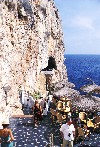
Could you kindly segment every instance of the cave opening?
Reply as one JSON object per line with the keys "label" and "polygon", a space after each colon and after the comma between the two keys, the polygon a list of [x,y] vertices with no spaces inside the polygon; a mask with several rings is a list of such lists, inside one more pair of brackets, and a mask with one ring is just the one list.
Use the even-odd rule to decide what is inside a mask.
{"label": "cave opening", "polygon": [[43,71],[52,71],[53,69],[57,70],[56,62],[54,57],[50,56],[48,62],[48,66],[45,68],[41,70]]}

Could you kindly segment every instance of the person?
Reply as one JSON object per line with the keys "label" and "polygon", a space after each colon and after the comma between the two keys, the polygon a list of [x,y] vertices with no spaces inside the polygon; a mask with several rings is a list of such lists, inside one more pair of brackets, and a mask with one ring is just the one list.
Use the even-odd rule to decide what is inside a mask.
{"label": "person", "polygon": [[0,130],[0,139],[1,147],[13,147],[13,141],[14,139],[11,129],[8,129],[9,124],[9,120],[6,120],[2,122],[3,129]]}
{"label": "person", "polygon": [[44,119],[47,115],[48,110],[47,106],[47,104],[46,100],[47,102],[46,98],[44,104],[43,109],[43,113]]}
{"label": "person", "polygon": [[56,109],[57,107],[54,101],[53,100],[55,99],[53,99],[50,104],[50,109],[52,122],[56,119],[57,119],[56,113]]}
{"label": "person", "polygon": [[60,129],[61,134],[63,139],[63,143],[62,147],[66,147],[68,144],[68,147],[73,147],[73,143],[75,134],[75,128],[72,122],[71,118],[67,118],[67,120],[66,124],[63,124]]}
{"label": "person", "polygon": [[39,98],[41,98],[40,105],[42,109],[43,109],[45,101],[46,100],[42,97]]}
{"label": "person", "polygon": [[51,102],[49,98],[47,100],[48,110],[46,111],[50,111],[50,104]]}
{"label": "person", "polygon": [[34,122],[36,127],[38,125],[38,121],[41,121],[42,119],[42,110],[40,105],[38,101],[35,101],[34,110]]}
{"label": "person", "polygon": [[53,102],[57,100],[53,99],[52,100],[50,103],[50,109],[56,110],[57,107],[55,102]]}
{"label": "person", "polygon": [[34,107],[35,101],[34,99],[30,94],[29,98],[29,102],[30,114],[33,114]]}

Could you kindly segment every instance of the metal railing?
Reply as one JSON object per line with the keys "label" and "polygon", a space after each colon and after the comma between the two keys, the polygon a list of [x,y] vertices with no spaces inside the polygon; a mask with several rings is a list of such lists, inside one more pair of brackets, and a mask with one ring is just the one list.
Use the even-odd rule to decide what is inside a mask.
{"label": "metal railing", "polygon": [[54,145],[53,134],[50,134],[49,141],[49,147],[54,147]]}

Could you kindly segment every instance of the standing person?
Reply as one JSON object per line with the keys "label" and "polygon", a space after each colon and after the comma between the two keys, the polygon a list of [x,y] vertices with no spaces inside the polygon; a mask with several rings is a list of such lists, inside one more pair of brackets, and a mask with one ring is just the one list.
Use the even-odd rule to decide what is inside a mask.
{"label": "standing person", "polygon": [[68,144],[68,147],[73,147],[73,143],[75,134],[75,129],[71,119],[69,118],[67,118],[67,123],[62,125],[60,129],[61,134],[63,139],[63,143],[62,147],[66,147]]}
{"label": "standing person", "polygon": [[34,122],[36,126],[38,125],[38,121],[41,121],[42,119],[42,110],[40,105],[38,101],[35,101],[34,110]]}
{"label": "standing person", "polygon": [[50,104],[51,102],[49,98],[47,100],[48,107],[48,111],[50,111]]}
{"label": "standing person", "polygon": [[44,107],[45,99],[42,98],[44,97],[39,97],[41,98],[40,105],[43,110]]}
{"label": "standing person", "polygon": [[45,100],[43,108],[43,113],[44,119],[47,115],[48,109],[46,99]]}
{"label": "standing person", "polygon": [[1,147],[13,147],[13,141],[14,139],[11,129],[8,129],[9,123],[9,122],[10,121],[6,120],[2,122],[3,129],[0,130],[0,139]]}
{"label": "standing person", "polygon": [[30,113],[31,114],[33,114],[34,107],[35,101],[34,99],[30,94],[29,98],[30,102],[29,100]]}

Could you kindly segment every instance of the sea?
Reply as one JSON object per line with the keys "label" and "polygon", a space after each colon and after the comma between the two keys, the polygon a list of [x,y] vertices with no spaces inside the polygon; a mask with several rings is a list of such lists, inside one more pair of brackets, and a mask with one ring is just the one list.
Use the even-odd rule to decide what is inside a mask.
{"label": "sea", "polygon": [[85,85],[94,83],[100,86],[100,55],[75,55],[77,54],[71,55],[73,54],[69,55],[70,54],[66,55],[68,54],[64,55],[65,59],[64,64],[66,65],[67,69],[67,71],[69,82],[71,82],[75,84],[75,89],[80,91],[82,94],[82,90],[81,92],[80,88]]}

